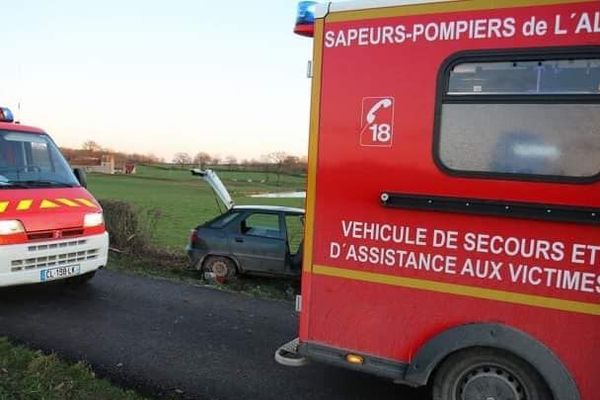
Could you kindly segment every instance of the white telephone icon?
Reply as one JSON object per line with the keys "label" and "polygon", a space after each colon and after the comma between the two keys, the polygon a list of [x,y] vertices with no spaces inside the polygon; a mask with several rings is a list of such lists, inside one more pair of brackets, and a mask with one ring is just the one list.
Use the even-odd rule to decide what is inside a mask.
{"label": "white telephone icon", "polygon": [[375,121],[376,117],[375,113],[381,108],[388,108],[393,105],[392,104],[392,100],[387,98],[379,101],[371,107],[366,117],[367,123],[371,124]]}

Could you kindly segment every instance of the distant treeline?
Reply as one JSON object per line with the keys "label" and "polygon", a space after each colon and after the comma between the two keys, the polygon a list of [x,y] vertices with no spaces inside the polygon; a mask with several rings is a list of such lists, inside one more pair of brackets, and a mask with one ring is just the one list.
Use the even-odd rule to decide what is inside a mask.
{"label": "distant treeline", "polygon": [[193,157],[188,153],[181,152],[175,154],[171,162],[166,162],[165,159],[152,154],[143,154],[122,152],[103,147],[94,141],[88,140],[83,144],[81,149],[61,148],[62,152],[69,162],[76,160],[80,161],[85,160],[99,159],[103,156],[112,156],[116,165],[122,165],[128,163],[150,165],[161,168],[206,168],[249,171],[256,171],[293,174],[305,174],[307,170],[307,158],[290,155],[284,152],[273,152],[261,156],[259,160],[253,159],[238,159],[232,155],[225,157],[212,156],[208,153],[200,151]]}
{"label": "distant treeline", "polygon": [[80,162],[87,159],[99,159],[105,155],[112,155],[114,158],[115,164],[118,165],[129,163],[139,164],[142,163],[150,164],[163,162],[164,160],[156,156],[133,153],[113,152],[114,151],[105,150],[95,151],[83,149],[74,149],[61,147],[61,152],[70,163],[74,160],[76,160]]}
{"label": "distant treeline", "polygon": [[191,169],[195,168],[210,169],[217,171],[229,171],[252,172],[265,172],[276,173],[280,172],[289,175],[305,176],[307,172],[307,166],[306,162],[288,163],[279,165],[272,163],[267,163],[256,161],[243,160],[242,163],[230,164],[222,163],[216,164],[208,163],[201,166],[195,163],[185,164],[163,163],[139,163],[142,165],[166,170],[181,169]]}

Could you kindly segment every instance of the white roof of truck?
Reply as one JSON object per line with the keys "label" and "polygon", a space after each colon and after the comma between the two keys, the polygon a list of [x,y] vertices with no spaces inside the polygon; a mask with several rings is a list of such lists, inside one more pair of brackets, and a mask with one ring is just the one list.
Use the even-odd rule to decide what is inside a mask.
{"label": "white roof of truck", "polygon": [[457,1],[455,0],[354,0],[350,1],[331,2],[327,4],[320,4],[315,11],[315,17],[320,18],[324,17],[330,12],[349,11],[369,9],[390,7],[404,5],[410,5],[430,3],[437,3],[451,1]]}

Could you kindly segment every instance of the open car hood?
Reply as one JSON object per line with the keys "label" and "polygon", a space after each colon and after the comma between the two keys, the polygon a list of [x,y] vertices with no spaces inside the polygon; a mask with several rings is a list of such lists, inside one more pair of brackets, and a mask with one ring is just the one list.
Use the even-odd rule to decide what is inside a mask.
{"label": "open car hood", "polygon": [[235,204],[225,186],[215,172],[209,169],[205,170],[197,169],[192,169],[191,171],[192,175],[201,177],[204,180],[209,184],[220,200],[225,206],[227,210],[230,210]]}

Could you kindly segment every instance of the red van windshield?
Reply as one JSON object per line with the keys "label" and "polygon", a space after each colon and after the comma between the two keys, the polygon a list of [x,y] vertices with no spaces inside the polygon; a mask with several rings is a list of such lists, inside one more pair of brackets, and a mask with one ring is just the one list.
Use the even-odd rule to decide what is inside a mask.
{"label": "red van windshield", "polygon": [[52,140],[46,134],[37,134],[0,130],[0,189],[14,187],[24,188],[47,187],[68,187],[79,186],[78,182],[67,163]]}

